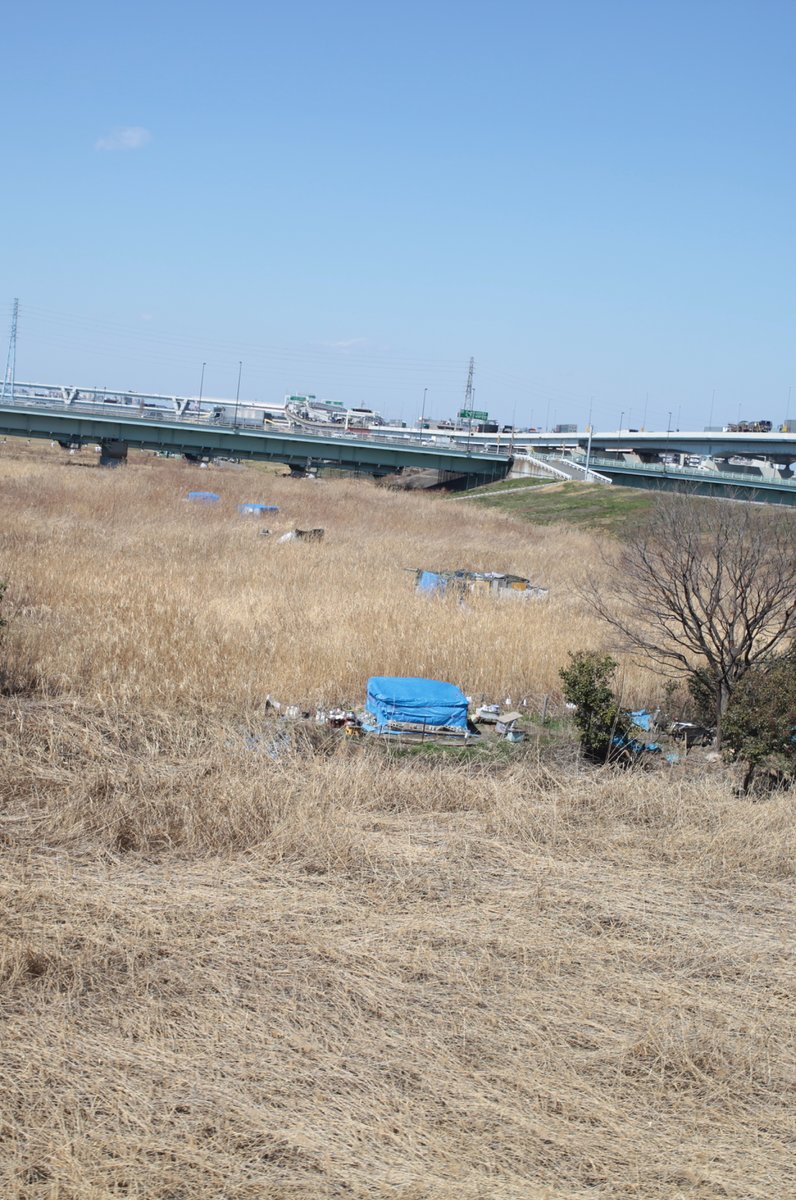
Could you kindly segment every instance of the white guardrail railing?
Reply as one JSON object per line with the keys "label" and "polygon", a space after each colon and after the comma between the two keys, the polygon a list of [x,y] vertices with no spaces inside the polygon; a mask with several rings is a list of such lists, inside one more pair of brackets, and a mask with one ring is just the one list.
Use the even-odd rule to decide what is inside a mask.
{"label": "white guardrail railing", "polygon": [[609,484],[613,482],[609,477],[598,472],[583,463],[577,461],[573,458],[564,460],[559,459],[558,461],[566,461],[567,464],[576,470],[582,472],[585,481],[590,482]]}
{"label": "white guardrail railing", "polygon": [[571,476],[566,472],[554,466],[553,464],[542,457],[529,454],[523,454],[521,458],[521,463],[529,463],[538,467],[546,473],[565,480],[570,480]]}

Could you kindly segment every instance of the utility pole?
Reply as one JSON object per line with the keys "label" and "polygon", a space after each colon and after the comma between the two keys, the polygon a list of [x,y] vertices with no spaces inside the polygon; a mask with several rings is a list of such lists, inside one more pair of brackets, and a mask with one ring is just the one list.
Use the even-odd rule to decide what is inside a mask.
{"label": "utility pole", "polygon": [[7,386],[10,382],[10,399],[13,404],[15,397],[15,382],[17,330],[19,302],[15,297],[13,304],[10,336],[6,367],[0,400],[5,400]]}
{"label": "utility pole", "polygon": [[422,434],[423,424],[425,411],[426,399],[428,389],[429,388],[425,387],[423,393],[423,398],[421,411],[420,424],[421,435]]}
{"label": "utility pole", "polygon": [[239,367],[236,392],[235,407],[234,428],[237,428],[238,418],[238,409],[240,390],[242,366],[242,361],[239,361]]}
{"label": "utility pole", "polygon": [[199,394],[198,401],[199,413],[201,413],[201,406],[203,391],[203,386],[206,363],[207,362],[203,362],[202,365]]}

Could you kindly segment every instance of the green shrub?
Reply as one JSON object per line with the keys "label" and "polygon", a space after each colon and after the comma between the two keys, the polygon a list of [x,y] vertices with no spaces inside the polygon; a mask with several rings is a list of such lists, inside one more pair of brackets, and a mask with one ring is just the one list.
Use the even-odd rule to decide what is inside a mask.
{"label": "green shrub", "polygon": [[609,656],[590,651],[579,651],[569,653],[570,665],[560,670],[565,700],[576,706],[573,718],[578,729],[582,750],[592,761],[605,763],[617,755],[614,738],[626,738],[631,727],[630,715],[622,710],[613,693],[611,682],[618,663]]}
{"label": "green shrub", "polygon": [[796,662],[791,654],[766,664],[760,664],[750,669],[734,690],[724,719],[723,748],[726,758],[745,763],[746,771],[742,786],[745,794],[751,789],[759,769],[764,768],[768,784],[791,782],[796,774],[796,675]]}

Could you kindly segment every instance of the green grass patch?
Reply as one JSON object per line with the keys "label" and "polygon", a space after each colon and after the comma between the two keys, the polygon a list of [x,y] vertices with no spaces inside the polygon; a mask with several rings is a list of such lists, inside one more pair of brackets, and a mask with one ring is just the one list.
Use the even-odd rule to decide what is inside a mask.
{"label": "green grass patch", "polygon": [[[563,522],[583,527],[597,528],[613,532],[618,532],[646,516],[655,499],[655,493],[633,488],[624,488],[613,485],[589,484],[574,481],[562,483],[538,492],[534,489],[514,493],[516,489],[502,485],[496,494],[479,496],[475,493],[472,503],[496,508],[536,524]],[[526,482],[517,480],[510,483]]]}
{"label": "green grass patch", "polygon": [[556,482],[555,477],[549,476],[528,476],[507,480],[502,480],[486,484],[470,489],[465,493],[467,497],[476,497],[494,492],[497,493],[512,492],[520,489],[533,487],[537,485],[549,485]]}

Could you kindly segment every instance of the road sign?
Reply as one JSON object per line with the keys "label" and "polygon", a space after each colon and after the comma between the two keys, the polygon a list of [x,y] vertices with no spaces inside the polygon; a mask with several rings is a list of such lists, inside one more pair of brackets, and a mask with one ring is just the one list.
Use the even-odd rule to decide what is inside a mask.
{"label": "road sign", "polygon": [[470,410],[464,409],[459,411],[458,415],[459,419],[483,421],[488,420],[488,412],[479,410]]}

